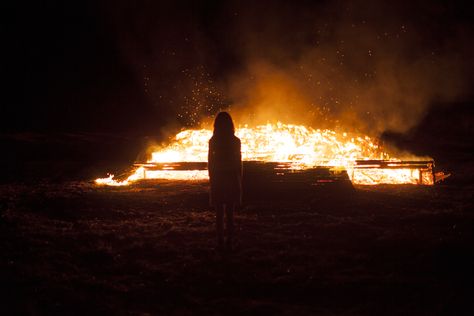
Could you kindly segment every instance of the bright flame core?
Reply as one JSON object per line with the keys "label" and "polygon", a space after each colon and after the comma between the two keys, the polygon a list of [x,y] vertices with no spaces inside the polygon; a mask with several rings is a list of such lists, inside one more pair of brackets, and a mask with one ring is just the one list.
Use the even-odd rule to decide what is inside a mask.
{"label": "bright flame core", "polygon": [[[369,184],[392,183],[396,184],[409,183],[418,184],[425,176],[420,169],[384,169],[376,168],[362,171],[354,167],[357,160],[391,160],[396,162],[401,160],[392,158],[380,148],[375,140],[367,136],[351,136],[347,133],[337,133],[331,130],[324,130],[314,129],[304,126],[278,123],[257,126],[253,128],[246,126],[236,129],[236,136],[241,139],[243,161],[288,162],[292,163],[292,168],[299,169],[311,168],[317,166],[328,166],[345,168],[351,181],[356,184]],[[208,142],[212,135],[212,131],[207,129],[185,130],[177,134],[171,144],[152,153],[148,163],[195,162],[207,162]],[[142,179],[208,180],[207,170],[149,170],[140,166],[133,174],[123,181],[115,181],[112,174],[108,178],[96,179],[97,184],[120,186]],[[420,183],[431,184],[432,178]]]}

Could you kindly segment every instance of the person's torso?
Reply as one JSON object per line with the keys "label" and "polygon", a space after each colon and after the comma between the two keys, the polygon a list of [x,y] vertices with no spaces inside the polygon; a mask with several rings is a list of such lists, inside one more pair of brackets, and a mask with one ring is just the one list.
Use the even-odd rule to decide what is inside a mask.
{"label": "person's torso", "polygon": [[240,143],[237,137],[232,138],[223,140],[219,139],[212,139],[212,150],[211,154],[213,159],[213,166],[214,170],[219,171],[229,171],[238,169],[240,164]]}

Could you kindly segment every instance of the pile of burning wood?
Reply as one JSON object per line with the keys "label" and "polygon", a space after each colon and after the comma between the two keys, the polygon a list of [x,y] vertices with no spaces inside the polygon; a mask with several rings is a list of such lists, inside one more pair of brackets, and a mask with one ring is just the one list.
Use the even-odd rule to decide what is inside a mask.
{"label": "pile of burning wood", "polygon": [[[433,159],[419,158],[402,159],[393,157],[383,150],[377,141],[367,136],[353,135],[327,130],[317,130],[303,126],[278,123],[252,127],[245,126],[236,130],[236,135],[242,140],[242,156],[244,163],[244,173],[258,172],[269,181],[297,181],[317,184],[329,182],[350,180],[353,184],[362,185],[389,184],[403,184],[432,185],[450,175],[442,172],[435,172]],[[120,186],[128,185],[140,180],[153,179],[192,180],[207,180],[207,146],[212,133],[208,128],[197,130],[185,130],[177,134],[169,145],[156,149],[146,163],[135,164],[134,172],[125,179],[116,180],[112,174],[107,178],[96,179],[97,184]]]}

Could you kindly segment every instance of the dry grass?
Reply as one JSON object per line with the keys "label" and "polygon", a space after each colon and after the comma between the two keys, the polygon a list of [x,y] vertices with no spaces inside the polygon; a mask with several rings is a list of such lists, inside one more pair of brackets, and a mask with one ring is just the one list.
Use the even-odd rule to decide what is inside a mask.
{"label": "dry grass", "polygon": [[132,314],[189,315],[200,314],[263,315],[302,315],[391,314],[395,315],[472,314],[474,240],[473,185],[443,185],[434,187],[395,186],[361,187],[351,194],[328,189],[324,194],[305,192],[305,198],[289,196],[249,200],[237,214],[237,249],[227,257],[217,254],[214,249],[214,219],[212,210],[207,206],[207,183],[157,182],[123,188],[105,188],[82,182],[72,182],[4,185],[0,187],[1,212],[1,260],[2,308],[25,314]]}

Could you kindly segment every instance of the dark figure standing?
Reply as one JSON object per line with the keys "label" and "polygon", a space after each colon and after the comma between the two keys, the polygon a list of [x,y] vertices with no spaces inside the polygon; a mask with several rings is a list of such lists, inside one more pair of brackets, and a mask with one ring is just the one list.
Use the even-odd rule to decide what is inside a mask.
{"label": "dark figure standing", "polygon": [[241,186],[242,172],[241,149],[241,142],[239,138],[234,135],[234,125],[231,116],[226,112],[219,112],[215,119],[213,136],[209,141],[208,164],[210,183],[210,199],[211,205],[216,209],[216,217],[217,239],[219,249],[223,249],[224,243],[224,212],[226,216],[226,224],[227,236],[226,245],[229,250],[232,248],[232,243],[234,227],[233,218],[233,213],[235,209],[241,202]]}

